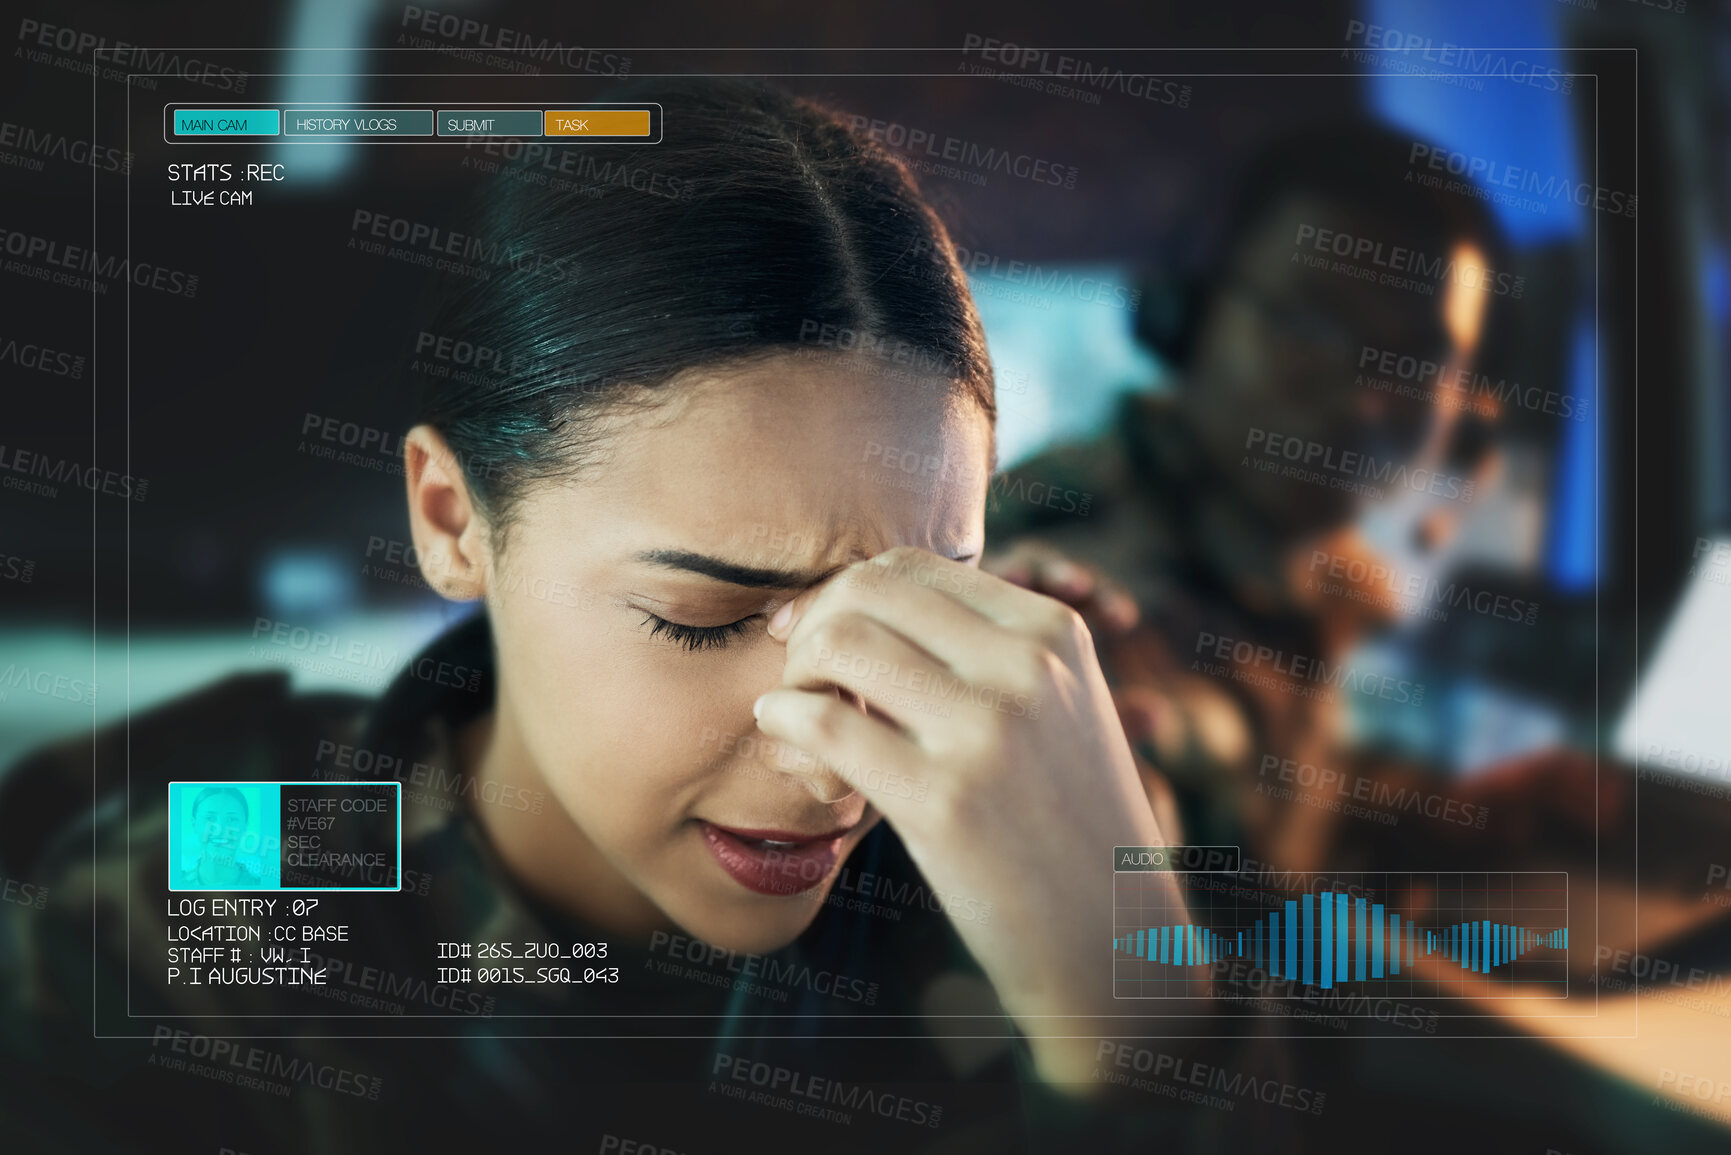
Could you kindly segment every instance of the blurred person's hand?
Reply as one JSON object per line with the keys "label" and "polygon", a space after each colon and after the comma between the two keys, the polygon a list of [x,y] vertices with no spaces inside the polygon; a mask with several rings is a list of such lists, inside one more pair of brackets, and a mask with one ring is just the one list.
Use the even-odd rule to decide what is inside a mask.
{"label": "blurred person's hand", "polygon": [[[1074,609],[961,563],[912,548],[898,548],[854,565],[783,606],[771,619],[770,634],[788,647],[782,687],[765,693],[755,705],[761,731],[806,753],[859,790],[890,822],[933,889],[989,902],[997,914],[990,920],[953,923],[1028,1041],[1042,1074],[1053,1081],[1084,1082],[1094,1058],[1086,1039],[1035,1037],[1041,1033],[1076,1034],[1052,1018],[1116,1013],[1101,962],[1114,920],[1107,878],[1113,847],[1170,844],[1147,797],[1086,627]],[[1168,878],[1164,898],[1169,912],[1183,910],[1182,894]],[[915,792],[886,788],[910,778],[920,786]]]}
{"label": "blurred person's hand", "polygon": [[1541,847],[1548,844],[1578,844],[1623,821],[1633,795],[1634,771],[1607,761],[1598,765],[1590,752],[1560,748],[1522,755],[1497,764],[1465,781],[1460,792],[1463,799],[1489,809],[1495,817],[1496,839],[1512,847]]}
{"label": "blurred person's hand", "polygon": [[1003,551],[988,552],[981,561],[981,569],[1013,584],[1053,598],[1077,610],[1090,624],[1099,626],[1112,633],[1124,633],[1135,627],[1141,615],[1133,596],[1098,570],[1071,559],[1052,546],[1034,539],[1018,539]]}
{"label": "blurred person's hand", "polygon": [[[979,568],[1018,586],[1053,598],[1077,610],[1092,629],[1112,637],[1125,637],[1140,623],[1140,610],[1134,598],[1123,587],[1097,569],[1067,557],[1062,551],[1036,539],[1022,538],[1000,551],[987,552]],[[1113,688],[1113,701],[1134,754],[1136,767],[1150,805],[1171,844],[1183,842],[1176,797],[1168,780],[1155,766],[1161,745],[1154,740],[1157,732],[1163,740],[1183,736],[1184,714],[1168,695],[1148,684]]]}

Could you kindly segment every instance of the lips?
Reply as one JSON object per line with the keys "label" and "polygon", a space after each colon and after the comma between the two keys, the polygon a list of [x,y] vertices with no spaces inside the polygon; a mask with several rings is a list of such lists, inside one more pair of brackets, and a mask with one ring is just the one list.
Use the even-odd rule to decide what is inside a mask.
{"label": "lips", "polygon": [[700,819],[698,824],[706,845],[720,866],[740,885],[759,894],[786,896],[811,890],[828,878],[840,856],[841,844],[851,827],[815,835],[778,830],[727,828]]}

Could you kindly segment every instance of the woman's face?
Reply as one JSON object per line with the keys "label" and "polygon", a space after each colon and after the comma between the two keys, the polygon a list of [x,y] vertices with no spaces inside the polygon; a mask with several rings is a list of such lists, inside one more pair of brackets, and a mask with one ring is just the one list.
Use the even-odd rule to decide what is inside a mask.
{"label": "woman's face", "polygon": [[220,862],[232,860],[239,846],[246,823],[245,810],[236,799],[220,795],[200,801],[195,816],[195,825],[204,855],[207,859]]}
{"label": "woman's face", "polygon": [[604,425],[603,455],[570,484],[542,484],[525,494],[504,545],[489,557],[486,594],[500,660],[497,732],[511,735],[558,804],[611,870],[688,933],[729,950],[767,950],[792,941],[814,917],[842,862],[878,818],[861,795],[756,732],[752,702],[782,679],[785,648],[766,634],[767,620],[787,599],[854,561],[902,544],[969,561],[980,555],[991,446],[990,422],[944,382],[897,380],[879,361],[783,356],[742,369],[703,374],[667,390],[665,400]]}

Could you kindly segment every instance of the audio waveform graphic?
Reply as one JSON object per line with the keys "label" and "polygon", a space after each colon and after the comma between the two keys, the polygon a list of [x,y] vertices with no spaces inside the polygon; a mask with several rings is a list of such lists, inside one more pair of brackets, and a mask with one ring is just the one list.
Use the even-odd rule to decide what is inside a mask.
{"label": "audio waveform graphic", "polygon": [[1210,980],[1210,994],[1227,997],[1304,998],[1312,991],[1352,990],[1430,998],[1567,996],[1567,959],[1570,946],[1567,875],[1559,872],[1365,872],[1240,874],[1115,872],[1112,950],[1114,995],[1131,998],[1195,998],[1197,980]]}
{"label": "audio waveform graphic", "polygon": [[1290,978],[1329,990],[1334,984],[1400,974],[1403,956],[1409,971],[1417,958],[1439,955],[1469,970],[1487,973],[1539,949],[1567,949],[1568,928],[1542,930],[1484,920],[1457,923],[1448,927],[1419,929],[1381,904],[1326,891],[1286,900],[1284,913],[1274,912],[1234,934],[1223,935],[1194,923],[1151,927],[1113,938],[1113,949],[1137,958],[1172,966],[1208,965],[1226,958],[1248,958],[1277,978]]}

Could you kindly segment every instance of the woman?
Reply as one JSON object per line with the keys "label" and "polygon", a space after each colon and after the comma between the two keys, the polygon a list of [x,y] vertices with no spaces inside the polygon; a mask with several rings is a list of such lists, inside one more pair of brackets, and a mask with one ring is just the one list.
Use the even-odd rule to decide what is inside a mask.
{"label": "woman", "polygon": [[183,889],[253,889],[262,886],[260,875],[235,856],[243,844],[243,835],[250,833],[250,814],[246,799],[240,790],[233,787],[217,786],[200,790],[193,803],[189,817],[200,846],[199,856],[193,865],[182,870],[176,886]]}
{"label": "woman", "polygon": [[[1066,606],[979,570],[996,405],[983,333],[946,233],[903,166],[832,113],[772,90],[725,81],[682,81],[635,92],[665,106],[665,139],[654,147],[597,146],[592,187],[507,173],[491,191],[481,234],[509,247],[511,269],[454,297],[433,331],[489,350],[497,380],[432,379],[403,451],[410,526],[426,581],[445,598],[482,604],[364,709],[282,696],[280,680],[244,679],[202,708],[223,714],[246,748],[207,767],[228,779],[239,757],[258,779],[387,775],[406,782],[404,895],[322,897],[319,917],[350,923],[353,946],[313,948],[327,975],[324,989],[227,992],[222,1014],[353,1011],[435,1018],[420,1044],[356,1039],[349,1019],[328,1019],[293,1046],[335,1069],[378,1075],[373,1097],[415,1109],[346,1112],[293,1132],[252,1099],[221,1145],[250,1149],[260,1128],[321,1144],[471,1134],[605,1132],[666,1141],[711,1115],[764,1134],[847,1099],[861,1120],[890,1117],[856,1092],[895,1078],[946,1142],[974,1128],[994,1150],[1020,1141],[1021,1112],[975,1087],[1027,1085],[1057,1119],[1102,1086],[1095,1063],[1111,1001],[1111,850],[1163,842],[1081,619]],[[583,983],[517,981],[523,942],[587,943]],[[133,806],[147,806],[151,742],[173,747],[173,711],[131,731]],[[789,1107],[733,1107],[735,1084],[755,1093],[760,1065],[809,1093]],[[197,996],[151,972],[135,977],[129,1007],[175,1007]],[[581,1047],[551,1036],[605,1014],[634,1041]],[[434,943],[496,944],[443,971]],[[486,1031],[466,1018],[455,1044],[443,1022],[453,1014],[513,1016]],[[654,1090],[625,1124],[604,1112]],[[885,1142],[917,1142],[898,1110]],[[135,916],[134,939],[162,934]]]}

